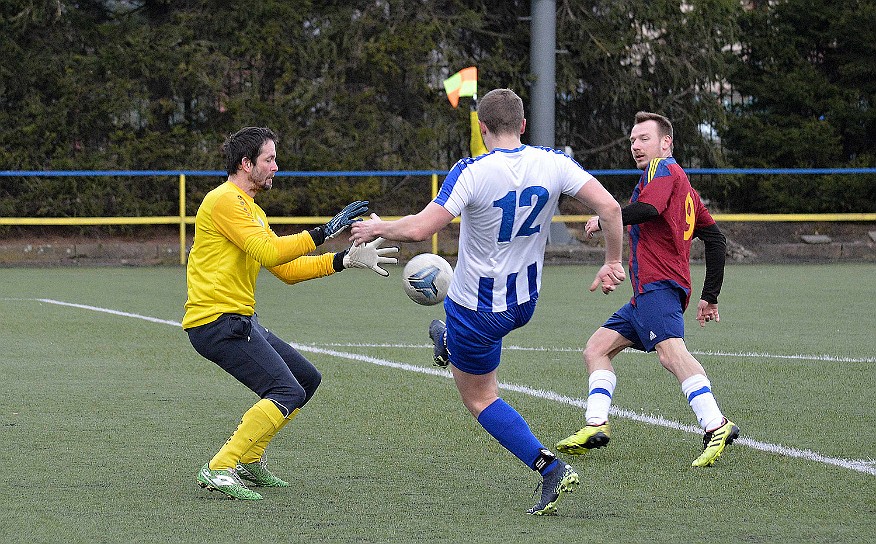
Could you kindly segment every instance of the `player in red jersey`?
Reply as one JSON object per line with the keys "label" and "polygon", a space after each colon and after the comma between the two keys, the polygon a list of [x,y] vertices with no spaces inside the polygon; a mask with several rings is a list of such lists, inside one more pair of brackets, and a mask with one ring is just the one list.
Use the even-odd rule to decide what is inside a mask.
{"label": "player in red jersey", "polygon": [[[664,116],[647,112],[638,112],[630,135],[631,151],[638,168],[644,170],[628,205],[622,209],[623,224],[628,226],[630,242],[629,271],[633,289],[633,298],[591,336],[584,351],[584,358],[589,374],[589,383],[585,427],[557,444],[558,451],[578,455],[607,444],[610,438],[608,414],[616,382],[611,360],[624,349],[630,347],[647,352],[656,351],[662,366],[675,375],[704,432],[703,451],[691,466],[710,466],[739,434],[737,426],[724,417],[711,390],[711,384],[701,364],[689,352],[684,341],[684,313],[690,299],[691,283],[689,259],[692,238],[700,238],[705,244],[706,275],[696,317],[701,326],[710,321],[719,321],[717,300],[723,281],[726,240],[684,172],[672,156],[673,132],[671,122]],[[585,230],[589,236],[600,229],[598,216],[587,221]]]}

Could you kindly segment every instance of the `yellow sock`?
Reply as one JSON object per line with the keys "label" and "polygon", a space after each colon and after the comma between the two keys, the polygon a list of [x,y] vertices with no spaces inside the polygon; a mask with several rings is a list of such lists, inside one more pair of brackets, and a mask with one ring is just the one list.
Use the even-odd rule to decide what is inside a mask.
{"label": "yellow sock", "polygon": [[248,451],[244,453],[240,460],[241,463],[252,463],[261,459],[266,448],[275,435],[299,413],[300,409],[295,409],[285,418],[273,432],[269,432],[258,441],[253,444]]}
{"label": "yellow sock", "polygon": [[243,416],[239,425],[233,434],[209,463],[209,469],[214,470],[220,470],[234,468],[244,453],[263,438],[268,433],[275,432],[284,421],[283,414],[275,404],[270,399],[262,399],[250,408]]}

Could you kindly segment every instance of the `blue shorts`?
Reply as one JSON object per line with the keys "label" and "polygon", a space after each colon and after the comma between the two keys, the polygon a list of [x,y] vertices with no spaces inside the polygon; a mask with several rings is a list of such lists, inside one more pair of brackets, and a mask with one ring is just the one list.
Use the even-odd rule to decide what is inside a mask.
{"label": "blue shorts", "polygon": [[612,315],[602,327],[616,331],[633,343],[633,348],[647,352],[653,351],[656,344],[670,338],[684,338],[683,305],[688,295],[683,289],[671,287],[641,293],[635,297],[636,304],[628,303]]}
{"label": "blue shorts", "polygon": [[447,336],[446,342],[451,364],[458,369],[471,374],[486,374],[496,369],[499,365],[503,337],[513,330],[526,324],[532,318],[538,297],[534,297],[524,304],[514,306],[502,312],[479,312],[468,309],[446,298],[444,304],[446,314]]}

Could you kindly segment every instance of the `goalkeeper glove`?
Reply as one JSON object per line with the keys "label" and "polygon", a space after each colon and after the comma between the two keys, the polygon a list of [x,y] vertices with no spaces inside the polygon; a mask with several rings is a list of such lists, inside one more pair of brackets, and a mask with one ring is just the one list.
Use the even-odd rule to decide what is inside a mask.
{"label": "goalkeeper glove", "polygon": [[389,253],[398,253],[399,247],[393,247],[379,248],[380,244],[385,240],[382,238],[378,238],[369,243],[361,245],[353,244],[349,249],[345,251],[342,262],[344,268],[363,268],[370,269],[384,277],[389,277],[389,272],[382,268],[380,264],[396,264],[399,260],[394,257],[384,257]]}
{"label": "goalkeeper glove", "polygon": [[356,221],[356,217],[363,215],[368,211],[369,201],[354,201],[348,205],[325,224],[315,228],[309,231],[314,240],[316,246],[318,246],[341,233],[344,229]]}

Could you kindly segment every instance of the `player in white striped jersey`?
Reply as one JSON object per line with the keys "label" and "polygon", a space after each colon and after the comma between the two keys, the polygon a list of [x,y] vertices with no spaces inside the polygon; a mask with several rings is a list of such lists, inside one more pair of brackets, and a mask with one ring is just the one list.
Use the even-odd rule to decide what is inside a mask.
{"label": "player in white striped jersey", "polygon": [[561,194],[571,195],[599,214],[606,241],[605,260],[589,289],[610,293],[625,277],[621,256],[623,238],[620,206],[601,184],[570,157],[554,149],[524,145],[520,141],[526,125],[521,99],[510,89],[496,89],[484,95],[477,108],[487,154],[460,160],[447,175],[438,196],[420,212],[394,221],[382,221],[378,216],[353,224],[351,241],[357,245],[380,237],[398,241],[422,241],[449,224],[457,216],[461,217],[458,261],[444,306],[447,317],[446,335],[440,330],[436,351],[446,349],[452,373],[465,406],[490,435],[528,466],[544,477],[541,501],[527,512],[542,515],[555,513],[559,497],[578,483],[578,474],[541,444],[520,414],[498,396],[497,375],[503,336],[527,323],[533,315],[541,283],[544,255],[549,228]]}

